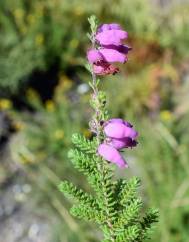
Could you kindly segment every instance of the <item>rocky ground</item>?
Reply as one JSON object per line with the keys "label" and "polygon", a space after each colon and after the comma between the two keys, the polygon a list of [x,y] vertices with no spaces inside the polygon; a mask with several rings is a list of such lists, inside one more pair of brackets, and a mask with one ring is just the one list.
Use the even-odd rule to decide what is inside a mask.
{"label": "rocky ground", "polygon": [[[36,209],[34,203],[30,199],[31,197],[32,187],[26,182],[25,175],[11,160],[10,156],[8,154],[7,144],[4,139],[1,139],[0,160],[0,236],[0,242],[48,242],[50,236],[49,232],[50,224],[46,221],[50,221]],[[0,123],[3,124],[3,122]]]}

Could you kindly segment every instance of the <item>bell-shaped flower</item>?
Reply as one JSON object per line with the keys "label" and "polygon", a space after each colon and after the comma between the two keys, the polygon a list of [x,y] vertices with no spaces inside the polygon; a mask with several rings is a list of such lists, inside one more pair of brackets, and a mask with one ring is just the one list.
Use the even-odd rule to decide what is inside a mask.
{"label": "bell-shaped flower", "polygon": [[111,146],[107,144],[103,143],[99,145],[98,150],[98,154],[104,158],[106,160],[110,162],[114,163],[121,168],[125,168],[129,166],[128,165],[127,163],[121,155],[118,150]]}
{"label": "bell-shaped flower", "polygon": [[105,30],[101,32],[97,33],[95,37],[98,43],[103,46],[104,45],[120,45],[124,42],[123,41],[127,39],[128,35],[126,31],[119,29],[112,29],[110,30]]}
{"label": "bell-shaped flower", "polygon": [[[119,72],[119,68],[118,68],[111,64],[115,58],[117,56],[112,57],[112,60],[111,57],[111,52],[109,56],[106,52],[104,56],[101,50],[91,49],[87,52],[87,56],[89,63],[93,64],[93,71],[96,75],[100,75],[117,74],[115,73]],[[123,61],[124,56],[121,56],[121,61]],[[120,58],[119,55],[118,58]],[[119,59],[116,60],[119,61]],[[108,60],[110,61],[107,61]]]}
{"label": "bell-shaped flower", "polygon": [[91,49],[87,52],[87,56],[89,63],[94,64],[99,62],[114,63],[118,62],[123,63],[125,63],[127,61],[127,57],[126,54],[119,51],[115,49],[107,48],[102,48],[97,50],[95,49]]}
{"label": "bell-shaped flower", "polygon": [[124,53],[120,52],[119,51],[115,49],[106,48],[103,48],[99,49],[99,51],[103,58],[106,62],[113,63],[117,62],[124,63],[126,62],[128,58],[127,57]]}
{"label": "bell-shaped flower", "polygon": [[134,139],[138,136],[138,132],[134,129],[133,128],[131,124],[123,120],[121,121],[122,120],[117,121],[114,119],[113,121],[109,120],[110,121],[106,123],[104,129],[104,133],[105,133],[107,137],[113,138],[120,139],[127,137],[133,139]]}

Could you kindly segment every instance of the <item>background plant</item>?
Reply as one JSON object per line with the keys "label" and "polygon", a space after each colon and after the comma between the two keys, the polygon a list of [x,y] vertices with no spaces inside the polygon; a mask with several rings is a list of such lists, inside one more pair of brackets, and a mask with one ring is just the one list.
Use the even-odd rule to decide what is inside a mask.
{"label": "background plant", "polygon": [[[11,0],[7,0],[0,3],[0,41],[1,39],[0,50],[1,55],[0,62],[1,75],[0,78],[0,83],[4,96],[16,91],[22,84],[29,82],[34,71],[44,71],[53,68],[67,72],[72,68],[80,68],[84,61],[79,57],[84,54],[84,48],[87,44],[85,18],[93,13],[99,16],[100,21],[116,21],[126,25],[131,37],[132,43],[136,41],[135,45],[136,53],[135,61],[137,65],[131,64],[131,68],[136,71],[136,66],[141,67],[139,58],[143,56],[145,61],[149,63],[150,59],[158,58],[166,48],[176,57],[183,55],[187,56],[188,30],[187,32],[188,14],[188,6],[177,7],[177,5],[163,11],[155,10],[153,6],[148,0],[142,1],[136,0],[132,2],[123,0],[116,1],[112,0],[108,2],[112,7],[107,9],[107,1],[98,0],[89,5],[87,1],[67,1],[55,0],[51,1],[37,0],[30,2],[23,0],[15,1]],[[153,47],[154,52],[151,56],[149,53]],[[133,18],[133,13],[137,16]],[[146,59],[146,55],[151,58]],[[79,23],[74,25],[71,23]],[[72,27],[72,32],[69,31]],[[148,44],[150,48],[146,46]]]}
{"label": "background plant", "polygon": [[[64,200],[64,204],[62,204],[62,197],[57,190],[57,184],[63,179],[70,177],[70,176],[75,177],[77,182],[84,183],[82,177],[76,176],[76,172],[70,167],[67,157],[68,148],[70,147],[70,136],[76,129],[81,131],[85,137],[90,137],[91,134],[85,126],[86,124],[85,117],[79,114],[76,100],[81,98],[79,93],[75,93],[75,97],[76,101],[72,103],[69,97],[69,92],[71,92],[73,87],[73,81],[64,76],[62,76],[59,83],[56,88],[54,99],[46,101],[45,106],[41,101],[39,96],[34,90],[30,89],[27,92],[27,101],[33,109],[32,114],[33,118],[31,120],[31,113],[28,111],[21,114],[10,110],[10,114],[14,121],[13,125],[20,133],[15,134],[11,143],[11,152],[14,162],[21,167],[24,174],[28,174],[25,180],[31,184],[33,188],[33,200],[35,200],[36,206],[41,206],[44,210],[48,209],[48,215],[54,217],[56,222],[53,227],[52,236],[52,241],[60,241],[59,235],[61,230],[65,231],[64,238],[70,241],[87,241],[93,236],[89,233],[82,233],[82,227],[88,230],[87,226],[83,226],[83,224],[78,225],[74,219],[69,215],[67,210],[69,206],[68,202]],[[78,108],[82,111],[82,105]],[[77,235],[79,230],[80,236]],[[48,204],[45,203],[48,199]]]}

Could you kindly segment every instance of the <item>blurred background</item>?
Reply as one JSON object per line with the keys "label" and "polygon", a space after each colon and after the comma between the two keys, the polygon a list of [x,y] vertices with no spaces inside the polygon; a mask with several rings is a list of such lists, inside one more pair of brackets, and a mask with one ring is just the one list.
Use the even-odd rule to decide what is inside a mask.
{"label": "blurred background", "polygon": [[71,144],[71,133],[79,132],[90,138],[91,134],[88,129],[88,123],[91,113],[89,105],[90,92],[88,84],[90,77],[84,67],[86,51],[90,44],[86,34],[89,29],[87,19],[91,14],[95,14],[101,23],[118,22],[129,32],[128,44],[133,48],[129,55],[129,62],[121,68],[121,73],[113,77],[109,76],[102,80],[102,87],[108,91],[108,107],[112,117],[122,117],[134,123],[140,135],[138,148],[125,153],[131,169],[116,173],[128,177],[137,174],[142,180],[142,188],[140,192],[146,207],[151,206],[159,208],[160,212],[160,221],[153,235],[152,242],[189,242],[189,236],[189,50],[189,0],[97,0],[93,1],[83,0],[5,0],[0,2],[0,235],[0,242],[98,242],[101,236],[94,224],[87,224],[70,216],[68,212],[70,204],[57,189],[57,185],[61,179],[68,179],[82,187],[89,190],[84,177],[73,169],[71,162],[67,159],[67,152]]}

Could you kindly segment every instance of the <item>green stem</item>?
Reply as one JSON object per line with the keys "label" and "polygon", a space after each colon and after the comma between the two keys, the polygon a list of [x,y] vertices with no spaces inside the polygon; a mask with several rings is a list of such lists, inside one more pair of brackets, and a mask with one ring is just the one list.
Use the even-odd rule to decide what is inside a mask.
{"label": "green stem", "polygon": [[[94,102],[93,108],[95,112],[95,113],[91,121],[92,129],[92,130],[96,135],[96,137],[98,145],[102,143],[104,135],[103,132],[102,125],[101,121],[105,121],[106,120],[101,120],[104,115],[104,109],[101,107],[104,106],[100,103],[101,101],[99,96],[99,92],[97,79],[96,75],[93,70],[93,67],[91,67],[92,80],[91,87],[93,91],[92,97],[92,101]],[[115,241],[115,237],[113,229],[113,226],[109,209],[108,191],[106,187],[106,180],[105,178],[108,171],[109,170],[106,170],[105,162],[103,159],[99,159],[100,161],[98,164],[98,171],[101,177],[101,182],[103,197],[100,199],[104,199],[104,213],[105,211],[107,217],[106,222],[107,226],[109,227],[110,239],[113,242]],[[96,40],[95,42],[96,30],[98,28],[93,28],[91,23],[91,38],[92,48],[95,49],[96,47]]]}
{"label": "green stem", "polygon": [[[104,180],[105,174],[105,168],[103,160],[102,161],[98,166],[98,170],[101,175],[101,179],[103,192],[104,202],[106,208],[105,209],[107,216],[107,224],[110,229],[111,233],[111,241],[113,242],[115,241],[115,237],[113,231],[113,226],[110,217],[109,212],[107,208],[109,207],[108,205],[108,201],[107,196],[108,196],[106,188],[105,179]],[[101,127],[100,118],[101,109],[100,111],[98,104],[95,109],[95,118],[93,121],[95,124],[97,141],[99,145],[101,142],[102,131]],[[93,92],[94,90],[93,97],[94,99],[99,100],[98,97],[99,90],[96,84],[96,76],[92,70],[93,88]]]}
{"label": "green stem", "polygon": [[[96,136],[98,144],[102,143],[101,142],[101,138],[103,135],[103,133],[100,120],[101,116],[102,110],[100,110],[99,100],[98,96],[99,94],[99,90],[97,84],[97,79],[95,74],[93,70],[92,69],[91,75],[92,73],[92,87],[93,93],[92,98],[97,105],[95,105],[94,112],[95,110],[95,115],[92,121],[95,125]],[[107,208],[109,207],[108,204],[108,198],[107,200],[108,194],[106,188],[106,183],[104,178],[105,176],[106,170],[103,160],[102,161],[98,167],[99,173],[101,174],[101,178],[103,193],[105,207],[105,211],[107,215],[107,224],[110,229],[111,237],[111,241],[114,242],[115,240],[114,232],[113,231],[113,226],[110,217],[109,212]],[[94,49],[95,47],[95,40],[96,39],[92,38],[92,45]]]}

